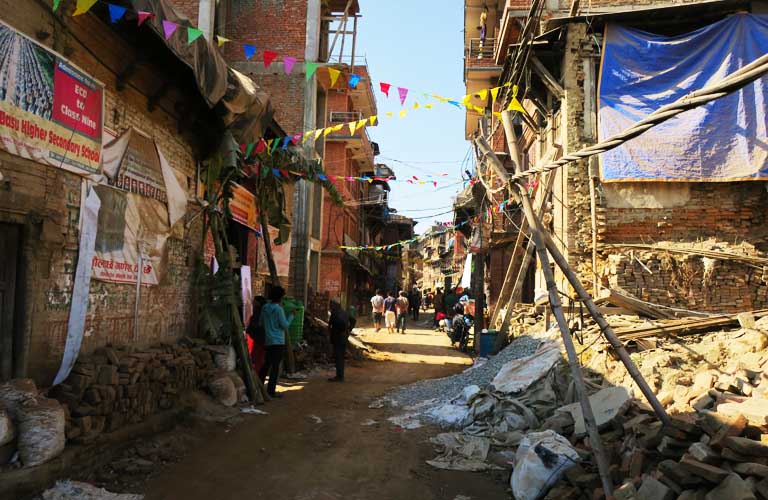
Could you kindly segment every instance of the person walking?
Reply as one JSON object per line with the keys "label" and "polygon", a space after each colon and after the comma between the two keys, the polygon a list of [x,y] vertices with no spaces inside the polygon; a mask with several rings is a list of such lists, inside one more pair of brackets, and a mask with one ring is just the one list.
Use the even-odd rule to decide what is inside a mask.
{"label": "person walking", "polygon": [[384,301],[385,317],[385,324],[388,330],[388,334],[394,334],[395,327],[396,321],[396,305],[397,301],[394,296],[394,292],[390,291],[387,297]]}
{"label": "person walking", "polygon": [[264,383],[269,373],[269,382],[267,388],[268,395],[275,398],[281,397],[276,391],[279,369],[285,350],[285,331],[293,321],[293,313],[287,317],[281,303],[286,291],[279,286],[274,286],[268,294],[269,302],[263,306],[260,316],[260,325],[264,329],[266,354],[264,363],[259,374],[260,380]]}
{"label": "person walking", "polygon": [[328,325],[330,340],[333,348],[336,372],[336,376],[329,379],[329,382],[344,382],[345,356],[349,334],[353,326],[349,314],[343,310],[339,302],[335,299],[330,302],[331,313]]}
{"label": "person walking", "polygon": [[442,313],[445,316],[444,296],[441,288],[437,288],[433,298],[434,308],[435,315],[434,316],[433,329],[437,330],[439,326],[438,314]]}
{"label": "person walking", "polygon": [[407,320],[409,312],[409,301],[406,295],[406,291],[400,291],[399,296],[396,302],[397,316],[397,322],[396,324],[398,332],[402,334],[405,334]]}
{"label": "person walking", "polygon": [[408,298],[409,304],[409,309],[411,316],[414,321],[418,321],[419,317],[419,311],[421,304],[422,295],[416,285],[414,285],[411,291],[410,297]]}
{"label": "person walking", "polygon": [[375,295],[371,298],[371,302],[373,314],[373,320],[375,329],[377,334],[381,330],[382,326],[382,321],[384,317],[385,309],[384,304],[385,300],[380,290],[377,290]]}

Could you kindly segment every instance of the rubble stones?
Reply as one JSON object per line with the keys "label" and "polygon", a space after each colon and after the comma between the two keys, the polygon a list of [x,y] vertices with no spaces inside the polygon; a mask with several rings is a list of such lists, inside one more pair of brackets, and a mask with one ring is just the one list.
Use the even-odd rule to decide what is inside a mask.
{"label": "rubble stones", "polygon": [[705,496],[705,500],[757,500],[748,482],[742,479],[736,474],[730,474],[714,489]]}
{"label": "rubble stones", "polygon": [[[630,397],[625,387],[610,387],[597,392],[589,397],[589,401],[593,411],[598,428],[603,428],[622,415],[628,409],[630,402]],[[575,403],[559,408],[556,412],[566,412],[572,415],[574,422],[574,436],[579,437],[586,435],[586,428],[580,403]]]}
{"label": "rubble stones", "polygon": [[674,491],[656,479],[650,476],[645,476],[635,498],[638,500],[674,500],[675,496]]}

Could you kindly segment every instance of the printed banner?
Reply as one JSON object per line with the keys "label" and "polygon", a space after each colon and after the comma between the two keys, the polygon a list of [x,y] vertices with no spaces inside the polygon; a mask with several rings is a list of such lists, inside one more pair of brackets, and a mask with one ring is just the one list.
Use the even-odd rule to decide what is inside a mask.
{"label": "printed banner", "polygon": [[259,231],[259,225],[257,221],[257,217],[256,200],[255,195],[242,186],[234,183],[233,192],[233,197],[230,201],[229,207],[232,215],[233,220],[249,228]]}
{"label": "printed banner", "polygon": [[78,70],[59,55],[42,46],[0,21],[0,147],[12,154],[46,164],[66,169],[80,175],[95,174],[99,168],[102,150],[103,86]]}
{"label": "printed banner", "polygon": [[[279,235],[279,229],[269,225],[269,235],[273,257],[276,265],[278,276],[288,276],[290,267],[291,241],[290,237],[283,245],[275,245],[274,241]],[[258,244],[258,253],[257,272],[260,274],[269,274],[269,269],[263,240]],[[263,232],[262,237],[266,236]]]}
{"label": "printed banner", "polygon": [[[654,111],[673,102],[691,92],[719,82],[727,75],[747,65],[768,51],[768,15],[734,14],[721,21],[689,33],[669,37],[611,24],[607,26],[599,92],[599,139],[604,140],[628,128]],[[618,147],[601,155],[601,172],[603,181],[707,181],[768,180],[768,150],[766,146],[766,108],[768,104],[768,78],[764,76],[740,90],[703,106],[682,113]]]}

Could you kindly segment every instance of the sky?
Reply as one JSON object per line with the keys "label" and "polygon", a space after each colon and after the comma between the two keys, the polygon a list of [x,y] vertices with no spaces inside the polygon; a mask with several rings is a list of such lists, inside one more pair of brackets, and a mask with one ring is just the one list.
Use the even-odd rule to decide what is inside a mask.
{"label": "sky", "polygon": [[[470,145],[464,138],[464,111],[453,106],[433,99],[425,100],[420,94],[427,92],[460,100],[465,93],[463,78],[463,2],[459,0],[360,0],[361,18],[358,25],[358,56],[366,57],[378,105],[379,126],[367,128],[371,139],[379,144],[381,153],[375,161],[392,167],[399,179],[449,173],[448,177],[436,178],[439,186],[391,182],[390,206],[406,217],[422,217],[415,229],[418,234],[427,230],[435,220],[452,221],[452,214],[431,215],[450,211],[453,198],[462,187],[461,180],[462,165]],[[405,106],[410,110],[404,118],[399,118],[400,106],[397,87],[409,88],[409,94]],[[379,82],[391,83],[389,99],[379,89]],[[395,111],[395,118],[383,117],[387,111]],[[434,103],[432,110],[424,109],[423,104]],[[422,108],[413,111],[414,102],[419,102]]]}

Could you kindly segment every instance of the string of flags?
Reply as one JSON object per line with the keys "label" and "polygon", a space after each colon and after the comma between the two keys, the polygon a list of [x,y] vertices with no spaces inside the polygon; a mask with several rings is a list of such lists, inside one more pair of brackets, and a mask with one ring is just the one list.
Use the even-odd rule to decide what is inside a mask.
{"label": "string of flags", "polygon": [[[428,102],[423,105],[413,98],[413,105],[405,106],[408,97],[416,95],[427,101],[434,99],[440,103],[448,104],[460,109],[464,108],[481,114],[485,112],[485,108],[472,103],[473,97],[485,102],[490,96],[494,105],[502,88],[512,87],[512,98],[506,110],[527,113],[517,97],[518,87],[507,83],[501,86],[481,90],[464,96],[460,99],[455,99],[428,92],[412,92],[409,88],[396,86],[397,94],[402,109],[397,113],[389,111],[382,116],[389,118],[405,118],[410,111],[421,109],[433,109],[434,103]],[[271,154],[280,144],[284,150],[288,144],[316,140],[347,128],[352,136],[363,127],[376,125],[379,119],[378,115],[372,115],[362,119],[308,131],[301,134],[292,134],[280,139],[270,140],[265,149]],[[156,17],[155,13],[148,11],[134,11],[122,6],[110,3],[103,0],[76,0],[76,8],[72,15],[76,16],[86,14],[98,1],[107,5],[111,23],[124,21],[128,12],[135,14],[137,25],[141,26],[146,20]],[[174,36],[182,36],[186,31],[186,41],[190,44],[205,36],[202,30],[191,26],[184,27],[165,18],[162,22],[163,35],[167,41]],[[277,52],[265,49],[262,53],[262,60],[265,68],[269,68],[278,58],[282,60],[285,73],[290,75],[299,62],[298,57],[282,56]],[[241,45],[246,61],[255,58],[258,49],[256,45],[237,42],[219,35],[214,35],[216,44],[219,48],[228,43]],[[332,89],[339,81],[342,71],[329,66],[323,66],[323,70],[327,71]],[[311,79],[322,65],[318,62],[304,61],[306,80]],[[391,83],[379,82],[379,91],[389,99],[393,87]],[[363,77],[355,74],[348,74],[347,85],[355,89]],[[247,151],[255,149],[260,142],[243,145]],[[59,8],[61,0],[53,0],[53,12]],[[501,118],[500,112],[493,112],[494,117]]]}

